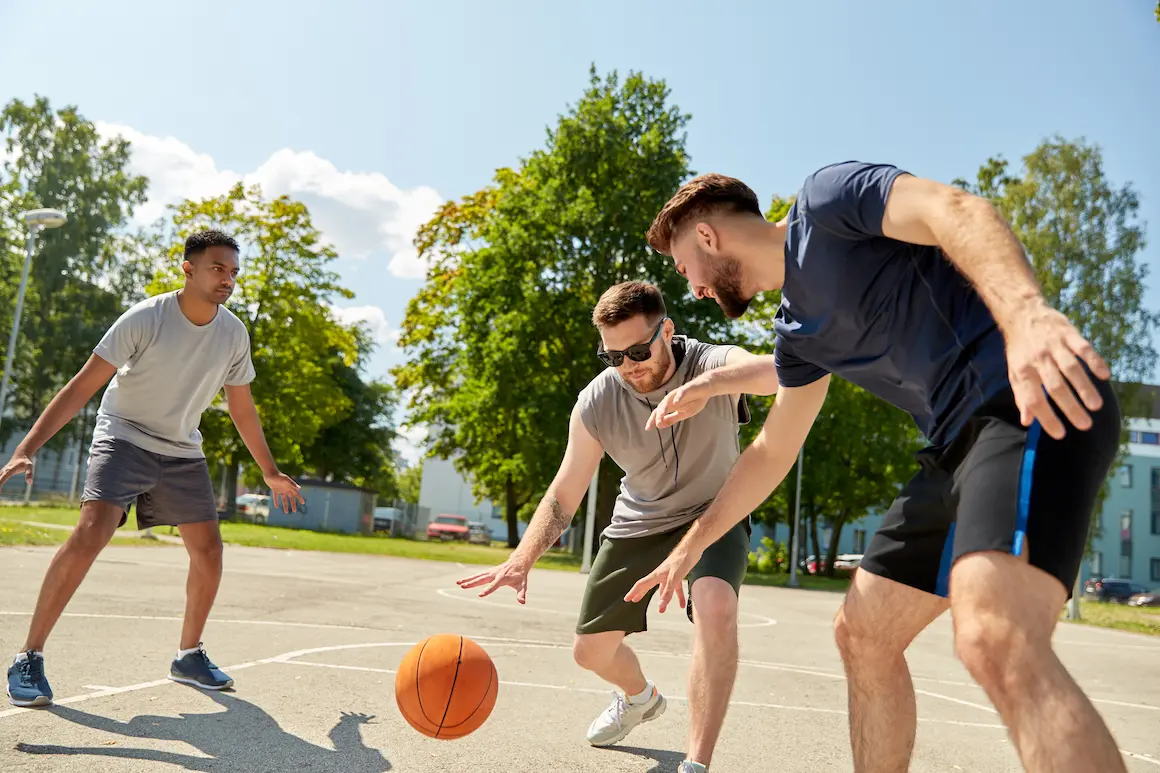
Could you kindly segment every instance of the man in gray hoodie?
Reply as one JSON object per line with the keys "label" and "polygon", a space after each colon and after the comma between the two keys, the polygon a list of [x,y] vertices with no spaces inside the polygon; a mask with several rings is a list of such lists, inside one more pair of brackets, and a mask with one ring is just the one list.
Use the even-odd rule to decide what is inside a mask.
{"label": "man in gray hoodie", "polygon": [[[647,283],[627,282],[606,290],[593,311],[593,322],[601,334],[600,358],[608,367],[581,391],[571,415],[568,444],[559,471],[542,499],[518,548],[503,565],[458,581],[463,588],[484,587],[482,597],[505,585],[516,589],[518,603],[525,603],[528,571],[569,525],[605,452],[625,471],[611,520],[589,574],[576,628],[574,655],[576,662],[619,688],[611,705],[592,722],[586,737],[595,746],[619,743],[634,727],[665,712],[665,698],[645,675],[625,636],[647,630],[647,604],[628,602],[624,598],[637,581],[652,572],[714,499],[740,454],[739,425],[749,420],[744,394],[773,395],[779,387],[773,357],[754,355],[733,345],[713,345],[676,334],[659,289]],[[745,518],[709,548],[689,574],[688,604],[681,598],[695,631],[688,690],[691,717],[687,756],[680,773],[706,772],[723,721],[736,676],[738,595],[748,564],[750,526]],[[660,430],[656,422],[662,417],[671,424]]]}

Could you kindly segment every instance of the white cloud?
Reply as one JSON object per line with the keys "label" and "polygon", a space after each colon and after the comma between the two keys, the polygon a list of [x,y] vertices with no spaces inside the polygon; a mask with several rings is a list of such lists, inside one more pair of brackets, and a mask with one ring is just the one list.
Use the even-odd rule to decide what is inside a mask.
{"label": "white cloud", "polygon": [[332,312],[339,321],[346,325],[361,323],[369,332],[375,342],[381,345],[397,343],[400,332],[391,328],[384,312],[380,307],[372,305],[341,308],[331,306]]}
{"label": "white cloud", "polygon": [[104,136],[123,135],[132,145],[131,171],[150,178],[149,201],[135,213],[135,220],[144,225],[164,216],[166,205],[184,200],[220,195],[237,182],[260,185],[267,196],[289,195],[307,205],[315,224],[343,257],[365,258],[377,251],[389,255],[387,269],[397,277],[423,278],[426,269],[411,243],[418,228],[432,216],[443,200],[433,188],[422,186],[406,190],[399,188],[380,172],[339,171],[332,163],[309,151],[277,150],[255,170],[244,172],[219,169],[211,155],[198,153],[177,138],[149,136],[130,127],[97,122],[98,131]]}
{"label": "white cloud", "polygon": [[405,459],[410,466],[416,465],[421,461],[423,454],[422,447],[427,438],[427,428],[423,426],[399,429],[399,433],[394,445],[395,450]]}

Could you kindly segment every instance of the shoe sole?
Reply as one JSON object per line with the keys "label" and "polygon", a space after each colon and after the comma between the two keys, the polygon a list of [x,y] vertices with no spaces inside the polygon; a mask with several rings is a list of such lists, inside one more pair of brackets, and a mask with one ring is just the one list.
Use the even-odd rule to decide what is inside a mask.
{"label": "shoe sole", "polygon": [[592,746],[597,747],[607,747],[618,743],[626,738],[634,729],[640,725],[653,720],[664,714],[667,707],[667,702],[662,696],[654,708],[642,715],[641,720],[636,724],[626,729],[622,729],[618,735],[606,740],[598,741],[589,741]]}
{"label": "shoe sole", "polygon": [[14,698],[8,693],[9,700],[11,705],[22,708],[35,708],[44,707],[52,705],[52,699],[44,696],[39,696],[31,701],[21,701]]}
{"label": "shoe sole", "polygon": [[207,690],[216,691],[220,691],[228,689],[234,685],[233,679],[222,685],[206,685],[195,680],[170,674],[167,678],[172,681],[183,684],[196,687]]}

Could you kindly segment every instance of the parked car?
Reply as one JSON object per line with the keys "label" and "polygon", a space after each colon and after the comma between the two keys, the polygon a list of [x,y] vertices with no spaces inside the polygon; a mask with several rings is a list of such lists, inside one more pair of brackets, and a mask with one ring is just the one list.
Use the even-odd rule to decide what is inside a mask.
{"label": "parked car", "polygon": [[1130,606],[1153,606],[1160,607],[1160,588],[1155,588],[1150,591],[1141,592],[1133,595],[1127,599],[1126,604]]}
{"label": "parked car", "polygon": [[1125,603],[1134,595],[1148,592],[1147,588],[1128,579],[1116,578],[1093,578],[1085,582],[1084,595],[1094,600],[1115,603]]}
{"label": "parked car", "polygon": [[859,566],[864,554],[839,554],[835,559],[834,567],[836,571],[842,571],[851,572]]}
{"label": "parked car", "polygon": [[268,521],[271,497],[267,495],[249,493],[241,495],[236,498],[236,509],[238,514],[242,515],[243,519],[257,523],[264,523]]}
{"label": "parked car", "polygon": [[468,540],[469,534],[468,522],[465,516],[449,514],[439,514],[427,526],[427,539],[438,539],[446,541],[460,540],[464,541]]}
{"label": "parked car", "polygon": [[491,534],[486,524],[479,522],[470,522],[468,525],[469,531],[468,542],[476,544],[490,544],[491,540]]}

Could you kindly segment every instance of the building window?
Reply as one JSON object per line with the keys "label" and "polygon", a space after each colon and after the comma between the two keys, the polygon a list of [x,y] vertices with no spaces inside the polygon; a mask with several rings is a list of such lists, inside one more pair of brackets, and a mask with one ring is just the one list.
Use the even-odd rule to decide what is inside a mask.
{"label": "building window", "polygon": [[1151,581],[1160,581],[1160,558],[1152,558],[1150,563],[1151,565]]}
{"label": "building window", "polygon": [[1131,577],[1132,541],[1132,523],[1133,511],[1129,509],[1122,512],[1120,520],[1120,538],[1121,542],[1120,559],[1120,570],[1118,576],[1125,578]]}
{"label": "building window", "polygon": [[865,552],[866,540],[866,531],[863,529],[856,529],[853,534],[854,538],[854,543],[853,552],[857,554],[861,554]]}
{"label": "building window", "polygon": [[1128,433],[1128,441],[1132,443],[1138,443],[1140,438],[1140,432],[1135,430],[1130,430]]}
{"label": "building window", "polygon": [[1131,488],[1133,484],[1133,468],[1130,464],[1122,466],[1120,473],[1120,483],[1123,488]]}
{"label": "building window", "polygon": [[1102,552],[1096,552],[1092,554],[1090,566],[1092,576],[1098,578],[1103,576],[1102,563]]}
{"label": "building window", "polygon": [[1154,432],[1142,432],[1140,435],[1140,443],[1148,445],[1160,445],[1160,433]]}
{"label": "building window", "polygon": [[1152,534],[1160,534],[1160,467],[1153,467],[1151,470],[1151,527]]}

